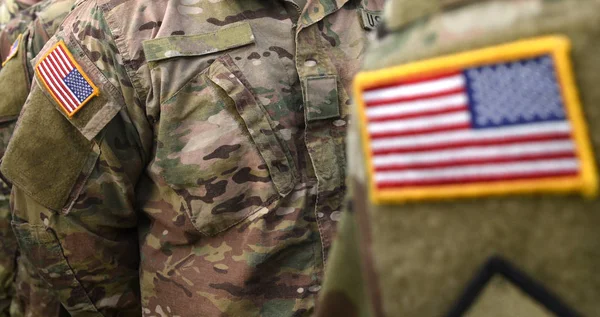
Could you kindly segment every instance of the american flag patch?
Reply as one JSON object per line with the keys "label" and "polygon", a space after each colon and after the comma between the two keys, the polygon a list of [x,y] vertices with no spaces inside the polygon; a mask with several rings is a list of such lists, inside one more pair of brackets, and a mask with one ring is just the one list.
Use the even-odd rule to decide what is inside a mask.
{"label": "american flag patch", "polygon": [[92,98],[98,94],[98,89],[82,70],[73,57],[67,48],[64,42],[60,41],[41,59],[37,62],[36,71],[39,77],[55,100],[66,113],[70,118],[78,111]]}
{"label": "american flag patch", "polygon": [[411,200],[533,192],[563,192],[578,191],[591,194],[597,191],[597,178],[592,152],[572,75],[568,57],[569,41],[561,37],[551,37],[520,42],[359,75],[356,81],[356,98],[361,108],[364,149],[368,158],[372,197],[377,202]]}
{"label": "american flag patch", "polygon": [[20,43],[20,41],[22,37],[22,35],[19,35],[12,45],[10,49],[9,53],[6,59],[3,61],[2,66],[3,66],[17,54]]}

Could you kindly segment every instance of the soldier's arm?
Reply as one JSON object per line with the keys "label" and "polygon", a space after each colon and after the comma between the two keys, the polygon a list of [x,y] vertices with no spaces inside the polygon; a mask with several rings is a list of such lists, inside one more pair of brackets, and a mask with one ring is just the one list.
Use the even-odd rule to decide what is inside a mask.
{"label": "soldier's arm", "polygon": [[[113,40],[102,18],[91,13],[97,9],[93,0],[80,5],[65,21],[65,26],[44,48],[35,63],[40,63],[60,45],[72,55],[68,56],[86,82],[79,80],[78,85],[97,87],[98,93],[85,101],[70,105],[78,109],[75,114],[63,104],[57,88],[52,86],[40,70],[36,69],[31,91],[2,164],[2,173],[13,182],[14,215],[13,226],[23,253],[37,269],[41,277],[52,286],[64,307],[74,316],[139,316],[140,308],[138,267],[139,263],[137,221],[134,191],[144,165],[140,137],[135,122],[140,122],[140,115],[129,78],[120,63],[119,53],[107,44]],[[99,54],[105,58],[96,59]]]}
{"label": "soldier's arm", "polygon": [[[24,60],[25,56],[23,48],[24,44],[20,39],[15,43],[17,50],[14,54],[15,56],[5,63],[5,67],[0,72],[0,114],[0,157],[3,156],[15,127],[15,124],[21,108],[27,97],[30,77],[27,74]],[[9,182],[4,179],[0,178],[0,317],[9,316],[9,309],[11,298],[14,293],[14,282],[16,270],[17,242],[11,228],[11,214],[9,206],[9,199],[11,187]]]}

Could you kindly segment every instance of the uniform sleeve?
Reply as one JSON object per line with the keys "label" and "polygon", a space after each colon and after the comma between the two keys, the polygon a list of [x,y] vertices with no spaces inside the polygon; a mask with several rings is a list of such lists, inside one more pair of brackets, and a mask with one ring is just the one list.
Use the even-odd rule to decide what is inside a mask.
{"label": "uniform sleeve", "polygon": [[[16,121],[22,106],[26,99],[29,85],[24,61],[23,43],[19,43],[19,50],[13,58],[5,64],[5,66],[0,72],[0,96],[4,96],[0,99],[0,158],[4,155],[6,149],[14,130]],[[14,283],[16,268],[17,246],[17,242],[11,228],[11,214],[9,206],[9,198],[11,187],[9,182],[0,178],[0,317],[9,316],[8,312],[11,300],[14,293]]]}
{"label": "uniform sleeve", "polygon": [[[52,88],[37,74],[1,166],[2,174],[13,183],[13,227],[22,253],[36,269],[41,278],[51,286],[61,303],[73,317],[102,316],[140,316],[139,279],[138,219],[135,204],[135,188],[144,167],[138,132],[134,124],[138,119],[132,116],[131,108],[140,109],[125,102],[132,93],[121,86],[131,87],[120,64],[106,63],[101,69],[96,63],[120,60],[110,45],[98,45],[98,39],[85,37],[103,34],[102,41],[108,42],[110,31],[87,32],[82,28],[78,29],[87,34],[74,38],[74,30],[66,28],[49,41],[38,56],[47,56],[60,43],[69,54],[79,73],[98,89],[98,93],[87,100],[74,115],[69,116]],[[89,12],[96,10],[92,0],[78,9],[71,20],[64,23],[70,27],[105,28],[101,20]],[[97,47],[104,59],[91,59],[88,47]],[[79,78],[77,85],[86,85]]]}

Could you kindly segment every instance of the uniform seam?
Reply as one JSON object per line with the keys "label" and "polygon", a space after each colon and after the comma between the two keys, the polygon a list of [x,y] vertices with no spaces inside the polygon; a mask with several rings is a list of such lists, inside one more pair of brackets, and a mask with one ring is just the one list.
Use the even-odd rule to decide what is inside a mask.
{"label": "uniform seam", "polygon": [[[115,37],[113,30],[114,20],[111,24],[112,19],[107,15],[105,6],[100,5],[96,2],[96,6],[102,11],[101,16],[105,23],[109,26],[108,31],[115,45],[116,52],[121,55],[122,61],[126,61],[131,62],[132,60],[126,50],[121,49],[121,46],[128,49],[128,46],[121,36]],[[132,85],[132,87],[134,94],[134,98],[142,101],[148,96],[141,94],[140,90],[143,90],[137,79],[137,77],[133,78],[131,74],[136,72],[130,67],[128,63],[122,63],[122,66],[125,70],[125,74]],[[144,166],[150,161],[149,154],[147,154],[143,145],[144,143],[142,139],[141,134],[136,125],[132,125],[136,132],[137,136],[137,141]],[[125,109],[127,112],[127,105],[121,92],[121,97],[123,97],[123,106],[119,112]],[[147,118],[147,109],[144,107],[143,111]],[[149,126],[153,125],[149,122],[147,122]],[[143,95],[144,99],[141,99]]]}

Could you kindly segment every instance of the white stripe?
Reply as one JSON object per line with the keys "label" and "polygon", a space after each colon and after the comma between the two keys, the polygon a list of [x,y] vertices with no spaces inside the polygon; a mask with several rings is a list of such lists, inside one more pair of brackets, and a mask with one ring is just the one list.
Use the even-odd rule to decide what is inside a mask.
{"label": "white stripe", "polygon": [[[75,105],[74,103],[75,109],[81,104],[81,100],[75,95],[64,81],[64,77],[65,77],[64,75],[62,79],[56,79],[61,81],[68,94],[70,94],[74,100],[78,101],[77,102]],[[48,64],[48,67],[53,67],[52,64]],[[54,67],[53,69],[55,69]]]}
{"label": "white stripe", "polygon": [[62,47],[58,46],[56,50],[60,56],[61,61],[66,69],[68,69],[69,73],[72,69],[76,68],[72,65],[65,53],[62,51]]}
{"label": "white stripe", "polygon": [[431,128],[438,126],[445,126],[453,124],[470,123],[470,114],[467,110],[461,112],[446,114],[436,115],[420,118],[396,120],[390,121],[369,123],[368,130],[370,133],[393,132],[400,132],[417,129]]}
{"label": "white stripe", "polygon": [[402,85],[364,92],[363,97],[364,101],[368,103],[371,102],[396,98],[412,97],[420,95],[446,91],[463,87],[465,86],[465,79],[463,74],[460,74],[438,79],[411,84]]}
{"label": "white stripe", "polygon": [[[74,65],[70,62],[68,58],[64,52],[61,46],[58,46],[56,50],[57,54],[60,56],[59,61],[63,67],[65,67],[68,71],[69,74],[73,69],[75,69]],[[75,107],[78,107],[82,102],[71,90],[65,83],[65,86],[69,91],[75,100],[77,100],[79,104]],[[62,77],[66,77],[66,74],[65,76]],[[64,79],[63,82],[64,84]]]}
{"label": "white stripe", "polygon": [[367,108],[366,112],[368,119],[373,119],[397,115],[414,114],[422,112],[437,110],[441,110],[468,104],[468,96],[464,93],[458,93],[442,97],[430,98],[417,101],[395,103],[383,106],[371,107]]}
{"label": "white stripe", "polygon": [[554,159],[552,160],[545,160],[530,162],[504,163],[474,166],[443,168],[423,170],[414,170],[398,172],[381,172],[377,174],[375,178],[377,183],[413,181],[428,180],[445,180],[460,177],[477,177],[500,176],[510,174],[530,175],[539,173],[566,172],[573,172],[579,170],[579,162],[575,159]]}
{"label": "white stripe", "polygon": [[459,141],[484,140],[498,138],[515,137],[553,133],[566,133],[571,132],[571,127],[569,122],[561,121],[559,122],[551,122],[535,123],[518,126],[484,129],[475,129],[434,133],[431,134],[384,138],[372,140],[371,144],[372,150],[396,149],[400,149],[408,147],[423,146],[442,144],[446,144]]}
{"label": "white stripe", "polygon": [[[67,76],[68,74],[68,70],[63,67],[57,60],[59,58],[55,56],[55,53],[57,52],[53,52],[47,56],[47,59],[49,63],[49,67],[51,67],[57,71],[59,75],[63,78]],[[57,66],[55,66],[51,65],[53,64]]]}
{"label": "white stripe", "polygon": [[49,76],[49,75],[45,69],[45,62],[42,62],[38,68],[41,73],[44,80],[50,87],[52,91],[55,91],[54,95],[60,99],[69,109],[71,112],[73,109],[70,103],[62,97],[62,94],[58,93],[58,87],[55,86],[52,79],[54,78],[53,76]]}
{"label": "white stripe", "polygon": [[[47,74],[46,79],[52,80],[58,90],[54,89],[56,95],[60,93],[61,100],[66,100],[69,109],[74,109],[78,106],[73,100],[62,95],[68,95],[73,96],[73,94],[70,90],[61,79],[56,77],[50,70],[55,69],[46,59],[41,65],[45,68]],[[59,84],[59,80],[63,84],[61,85]],[[75,97],[75,101],[79,100]]]}
{"label": "white stripe", "polygon": [[486,146],[479,146],[465,147],[456,149],[433,151],[418,153],[395,154],[377,155],[373,156],[373,163],[375,167],[381,167],[397,165],[428,163],[443,163],[457,160],[474,159],[508,158],[523,155],[534,155],[558,153],[566,151],[575,151],[575,146],[572,140],[564,140],[562,141],[554,141],[530,142],[518,144]]}

